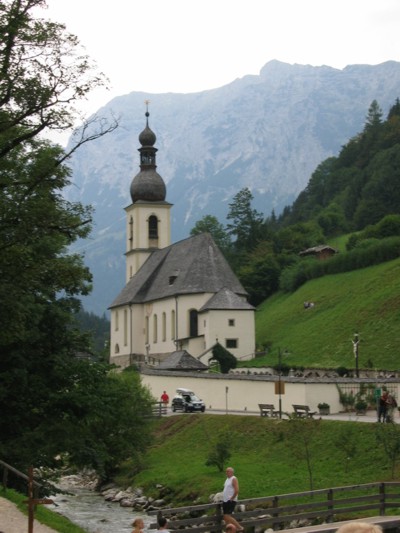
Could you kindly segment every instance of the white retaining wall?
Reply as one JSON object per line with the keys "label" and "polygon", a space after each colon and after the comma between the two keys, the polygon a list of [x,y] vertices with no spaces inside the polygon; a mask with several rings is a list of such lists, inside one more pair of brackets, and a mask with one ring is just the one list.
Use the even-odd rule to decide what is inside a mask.
{"label": "white retaining wall", "polygon": [[[194,391],[196,395],[204,401],[207,409],[213,409],[233,411],[252,411],[259,412],[258,403],[274,404],[277,410],[279,406],[279,396],[276,392],[277,380],[270,377],[222,375],[214,374],[188,374],[181,372],[145,372],[141,374],[143,384],[149,387],[152,394],[158,400],[165,389],[171,401],[177,388],[183,387]],[[317,404],[324,402],[329,404],[331,413],[340,412],[343,408],[340,403],[337,383],[351,383],[351,380],[309,380],[290,378],[282,378],[284,385],[284,394],[281,395],[282,411],[293,412],[292,404],[308,405],[313,410],[318,411]],[[399,384],[397,380],[390,380],[390,388],[395,391],[395,396],[399,398]]]}

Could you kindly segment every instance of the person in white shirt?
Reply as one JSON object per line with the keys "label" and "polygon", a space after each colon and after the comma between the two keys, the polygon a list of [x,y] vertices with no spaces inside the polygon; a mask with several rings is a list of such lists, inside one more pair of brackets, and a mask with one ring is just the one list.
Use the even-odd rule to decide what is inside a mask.
{"label": "person in white shirt", "polygon": [[239,485],[238,480],[234,474],[234,469],[231,467],[227,467],[226,472],[227,478],[224,485],[223,494],[223,501],[222,505],[223,511],[223,518],[226,524],[231,524],[235,526],[238,533],[245,530],[233,517],[232,514],[234,510],[236,505],[239,492]]}

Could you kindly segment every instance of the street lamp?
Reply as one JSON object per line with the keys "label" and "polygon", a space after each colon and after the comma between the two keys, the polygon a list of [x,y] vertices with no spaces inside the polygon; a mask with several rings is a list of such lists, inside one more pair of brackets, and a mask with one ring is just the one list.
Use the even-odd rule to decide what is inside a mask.
{"label": "street lamp", "polygon": [[359,337],[358,333],[355,333],[354,336],[354,340],[352,341],[353,345],[353,350],[355,358],[356,376],[358,379],[359,375]]}
{"label": "street lamp", "polygon": [[279,417],[281,420],[282,416],[282,407],[281,388],[281,382],[282,366],[282,362],[281,351],[279,347],[278,351],[279,371],[278,381],[279,401]]}

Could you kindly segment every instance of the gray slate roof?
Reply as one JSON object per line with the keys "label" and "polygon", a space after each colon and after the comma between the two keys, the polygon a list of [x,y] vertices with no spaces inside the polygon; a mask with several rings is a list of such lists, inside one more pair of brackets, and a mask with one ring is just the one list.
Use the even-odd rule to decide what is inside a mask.
{"label": "gray slate roof", "polygon": [[245,310],[254,309],[254,307],[245,300],[225,287],[217,293],[210,298],[201,308],[199,312],[211,310],[224,310],[228,309],[233,310]]}
{"label": "gray slate roof", "polygon": [[172,353],[162,362],[158,365],[157,369],[162,370],[208,370],[208,366],[204,364],[200,361],[192,356],[185,349],[180,351],[176,351]]}
{"label": "gray slate roof", "polygon": [[112,303],[110,308],[130,304],[148,302],[177,295],[203,293],[216,293],[225,288],[238,295],[247,296],[246,292],[213,240],[210,234],[202,233],[153,252]]}

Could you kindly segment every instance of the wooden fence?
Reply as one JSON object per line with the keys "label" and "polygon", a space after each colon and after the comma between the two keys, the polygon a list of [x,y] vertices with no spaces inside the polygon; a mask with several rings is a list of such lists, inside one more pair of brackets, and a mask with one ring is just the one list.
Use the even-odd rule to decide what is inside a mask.
{"label": "wooden fence", "polygon": [[168,409],[168,405],[162,402],[155,402],[152,407],[152,416],[155,417],[161,417],[167,415]]}
{"label": "wooden fence", "polygon": [[[6,490],[8,485],[8,480],[9,472],[24,480],[28,484],[30,480],[28,475],[25,474],[3,461],[0,459],[0,466],[3,470],[2,483],[3,489]],[[37,497],[39,489],[42,485],[34,480],[32,482],[34,493]]]}
{"label": "wooden fence", "polygon": [[[327,489],[242,500],[238,501],[235,517],[243,527],[252,529],[269,528],[276,530],[294,527],[292,523],[301,524],[303,520],[313,524],[323,524],[337,522],[339,517],[343,520],[348,520],[376,515],[373,523],[380,523],[385,530],[400,526],[400,516],[395,516],[392,521],[378,518],[399,513],[400,503],[400,482],[378,482],[373,483],[331,488]],[[201,533],[209,531],[217,533],[223,531],[223,525],[221,503],[182,507],[148,511],[148,515],[167,517],[169,530],[190,528],[190,533]],[[317,531],[328,530],[321,527],[312,530]],[[155,529],[158,524],[154,523],[149,526]],[[243,506],[245,510],[239,511]]]}

